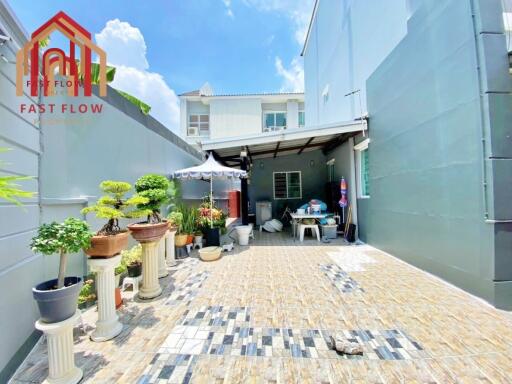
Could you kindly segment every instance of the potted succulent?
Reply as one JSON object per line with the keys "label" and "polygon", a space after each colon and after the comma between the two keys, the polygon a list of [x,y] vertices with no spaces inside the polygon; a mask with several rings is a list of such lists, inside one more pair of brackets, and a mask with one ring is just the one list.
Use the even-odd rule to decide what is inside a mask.
{"label": "potted succulent", "polygon": [[141,245],[139,244],[130,249],[122,252],[122,264],[126,265],[128,276],[131,277],[136,277],[141,275],[142,271],[142,265],[141,258],[142,252]]}
{"label": "potted succulent", "polygon": [[137,205],[148,203],[149,199],[141,196],[135,195],[127,199],[124,195],[133,188],[128,182],[107,180],[100,183],[100,189],[106,194],[98,200],[96,204],[82,209],[81,214],[94,213],[99,218],[108,220],[106,224],[91,238],[91,247],[85,250],[86,254],[91,257],[111,257],[118,254],[127,247],[129,231],[119,226],[119,218],[140,218],[148,215],[151,211],[147,209],[136,209]]}
{"label": "potted succulent", "polygon": [[90,247],[92,234],[87,223],[81,220],[74,218],[67,218],[64,222],[60,223],[53,222],[49,224],[44,224],[39,227],[37,236],[32,239],[31,246],[32,250],[45,255],[60,254],[59,270],[57,279],[53,279],[39,284],[33,288],[33,297],[37,301],[41,316],[42,321],[49,323],[60,322],[74,315],[77,307],[77,299],[82,286],[82,279],[79,277],[66,277],[67,257],[68,253],[75,253]]}
{"label": "potted succulent", "polygon": [[142,203],[138,205],[138,209],[145,210],[148,212],[146,221],[129,225],[128,226],[134,239],[140,242],[150,242],[159,240],[166,232],[168,228],[168,224],[166,220],[162,220],[160,213],[161,206],[168,200],[167,191],[169,187],[169,181],[165,176],[154,174],[148,174],[138,179],[135,184],[135,189],[138,195],[148,199],[147,203]]}
{"label": "potted succulent", "polygon": [[181,247],[186,245],[187,243],[187,234],[182,233],[183,227],[183,214],[179,211],[173,211],[175,212],[171,212],[168,216],[168,220],[170,224],[171,225],[176,228],[175,240],[175,244],[177,247]]}

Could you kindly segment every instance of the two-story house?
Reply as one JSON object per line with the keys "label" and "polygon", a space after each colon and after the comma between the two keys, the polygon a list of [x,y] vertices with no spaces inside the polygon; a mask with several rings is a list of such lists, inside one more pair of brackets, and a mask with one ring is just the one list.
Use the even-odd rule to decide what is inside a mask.
{"label": "two-story house", "polygon": [[190,144],[197,145],[208,140],[214,140],[254,135],[285,130],[295,130],[305,127],[304,93],[284,93],[221,95],[214,94],[212,88],[207,83],[197,90],[180,95],[180,126],[181,136]]}

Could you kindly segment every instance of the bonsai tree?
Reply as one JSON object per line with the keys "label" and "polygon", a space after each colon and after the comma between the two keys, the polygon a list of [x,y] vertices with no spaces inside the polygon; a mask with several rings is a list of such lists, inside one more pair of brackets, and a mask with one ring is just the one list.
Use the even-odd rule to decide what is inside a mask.
{"label": "bonsai tree", "polygon": [[138,179],[135,184],[135,189],[138,195],[148,199],[147,203],[138,204],[138,209],[150,211],[147,215],[147,222],[150,224],[160,223],[162,220],[160,213],[161,206],[169,200],[167,193],[169,186],[169,181],[165,176],[154,174],[148,174]]}
{"label": "bonsai tree", "polygon": [[92,234],[87,223],[81,220],[74,218],[68,218],[62,223],[53,222],[49,224],[44,224],[39,227],[37,236],[33,238],[30,246],[33,251],[39,253],[46,255],[51,255],[56,253],[60,253],[60,259],[57,283],[57,289],[64,287],[64,283],[67,264],[67,253],[75,253],[90,246]]}
{"label": "bonsai tree", "polygon": [[[19,181],[31,179],[33,177],[27,176],[0,176],[0,198],[12,203],[14,203],[19,206],[23,205],[19,200],[19,198],[28,198],[33,197],[36,193],[21,190],[16,182]],[[4,152],[9,151],[9,148],[0,148],[0,152]],[[0,166],[4,164],[4,162],[0,162]]]}
{"label": "bonsai tree", "polygon": [[125,195],[133,187],[127,182],[107,180],[100,183],[100,189],[106,194],[98,200],[96,204],[82,209],[81,213],[84,214],[94,212],[98,218],[107,219],[107,223],[97,232],[97,235],[114,235],[123,231],[119,225],[119,218],[136,218],[145,217],[153,212],[148,209],[137,209],[137,206],[149,203],[149,199],[138,195],[134,195],[126,200]]}

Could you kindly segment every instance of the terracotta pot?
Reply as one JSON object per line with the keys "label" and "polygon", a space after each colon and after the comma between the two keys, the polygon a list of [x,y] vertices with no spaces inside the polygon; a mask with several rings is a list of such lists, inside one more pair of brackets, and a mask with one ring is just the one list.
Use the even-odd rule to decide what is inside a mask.
{"label": "terracotta pot", "polygon": [[122,306],[123,302],[121,294],[121,289],[119,288],[115,288],[115,301],[116,309],[118,309]]}
{"label": "terracotta pot", "polygon": [[189,244],[193,243],[194,237],[193,235],[188,234],[187,236],[187,240],[186,244]]}
{"label": "terracotta pot", "polygon": [[114,235],[97,235],[92,237],[91,242],[91,247],[83,251],[90,257],[100,257],[107,258],[112,257],[118,254],[127,247],[129,238],[129,231],[125,231]]}
{"label": "terracotta pot", "polygon": [[187,244],[188,236],[187,234],[179,234],[175,235],[175,246],[180,247],[184,246]]}
{"label": "terracotta pot", "polygon": [[128,228],[131,232],[133,238],[140,243],[151,242],[157,241],[164,236],[168,229],[168,225],[167,221],[162,221],[164,222],[153,224],[149,224],[145,222],[128,225]]}

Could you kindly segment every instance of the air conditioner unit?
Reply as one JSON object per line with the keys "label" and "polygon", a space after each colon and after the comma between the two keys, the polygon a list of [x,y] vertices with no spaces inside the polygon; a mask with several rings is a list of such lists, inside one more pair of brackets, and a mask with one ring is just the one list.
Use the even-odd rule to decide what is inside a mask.
{"label": "air conditioner unit", "polygon": [[189,127],[187,131],[187,135],[190,136],[197,136],[198,134],[198,129],[195,127]]}

